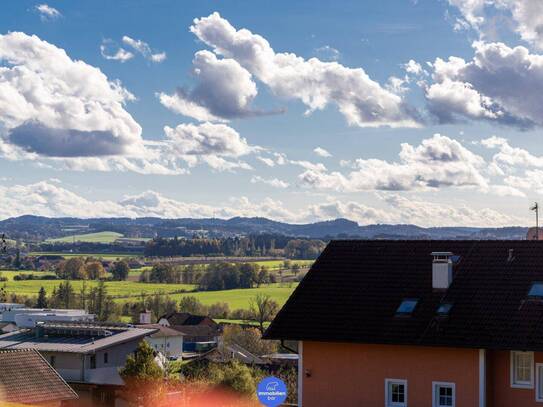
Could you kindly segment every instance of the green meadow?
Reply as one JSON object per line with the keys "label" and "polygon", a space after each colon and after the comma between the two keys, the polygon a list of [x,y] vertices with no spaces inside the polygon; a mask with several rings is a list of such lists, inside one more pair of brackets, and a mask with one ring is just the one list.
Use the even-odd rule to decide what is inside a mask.
{"label": "green meadow", "polygon": [[124,235],[116,232],[107,231],[102,232],[92,233],[66,236],[61,238],[47,239],[46,242],[53,243],[65,243],[78,242],[101,243],[113,243],[116,239],[124,237],[122,236]]}
{"label": "green meadow", "polygon": [[297,285],[297,283],[293,283],[288,285],[283,285],[275,284],[258,288],[242,289],[238,289],[218,291],[206,291],[183,294],[175,294],[170,296],[174,299],[179,300],[185,296],[194,296],[205,305],[210,305],[217,302],[226,302],[229,306],[230,310],[239,309],[248,309],[250,306],[250,300],[254,298],[257,294],[263,294],[268,295],[282,306],[292,293]]}
{"label": "green meadow", "polygon": [[[135,281],[105,281],[109,296],[119,297],[115,301],[124,302],[134,300],[142,294],[150,295],[161,292],[178,301],[185,296],[193,296],[200,300],[203,304],[208,305],[218,302],[224,302],[228,304],[231,310],[239,308],[248,309],[250,300],[258,294],[267,294],[281,305],[285,302],[296,287],[297,283],[280,283],[270,284],[257,288],[194,292],[196,285],[186,284],[142,283]],[[16,271],[0,271],[0,276],[8,277],[8,281],[0,282],[0,287],[4,287],[7,293],[13,293],[30,296],[36,296],[41,287],[45,289],[48,295],[64,280],[32,280],[16,281],[12,278],[19,273],[43,275],[53,273]],[[70,281],[75,292],[79,292],[85,283],[87,289],[97,286],[98,282],[93,280],[79,281]],[[179,291],[187,291],[183,294]]]}
{"label": "green meadow", "polygon": [[[186,284],[171,284],[149,283],[143,283],[128,281],[107,281],[105,283],[109,295],[116,297],[122,296],[131,297],[136,297],[143,293],[148,295],[162,291],[170,293],[182,290],[186,291],[190,291],[194,289],[196,285]],[[16,281],[11,279],[5,282],[0,282],[0,287],[5,287],[6,292],[30,296],[37,296],[40,287],[44,287],[48,295],[65,280],[32,280]],[[78,281],[70,281],[75,291],[79,293],[84,283],[88,289],[98,285],[98,281],[92,280]],[[14,272],[0,272],[0,276],[5,274]]]}

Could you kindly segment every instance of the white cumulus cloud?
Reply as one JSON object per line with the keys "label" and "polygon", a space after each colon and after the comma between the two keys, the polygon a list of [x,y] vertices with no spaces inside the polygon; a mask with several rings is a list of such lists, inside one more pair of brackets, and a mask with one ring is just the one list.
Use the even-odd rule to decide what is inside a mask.
{"label": "white cumulus cloud", "polygon": [[81,61],[71,59],[65,51],[35,37],[19,32],[13,32],[0,37],[0,122],[8,131],[2,142],[14,145],[27,152],[50,156],[87,156],[90,150],[93,155],[107,155],[123,153],[137,154],[142,148],[141,127],[124,108],[124,104],[135,98],[118,82],[109,80],[100,70]]}
{"label": "white cumulus cloud", "polygon": [[405,104],[401,96],[386,90],[368,76],[362,68],[348,68],[336,62],[323,62],[317,58],[305,59],[292,53],[276,53],[266,39],[245,29],[238,30],[216,12],[207,17],[196,19],[190,30],[202,41],[212,48],[216,54],[235,60],[259,80],[268,86],[277,96],[301,100],[308,108],[306,114],[323,109],[330,104],[335,104],[350,125],[365,127],[387,126],[396,127],[418,127],[419,123],[417,114]]}
{"label": "white cumulus cloud", "polygon": [[350,164],[356,169],[346,174],[335,171],[328,172],[323,169],[309,168],[298,177],[302,185],[318,189],[327,189],[350,192],[370,190],[387,190],[391,191],[412,190],[420,190],[445,187],[471,187],[488,188],[488,182],[483,173],[485,163],[484,159],[468,150],[457,141],[445,136],[437,134],[430,138],[423,140],[420,145],[415,147],[407,143],[402,143],[398,162],[390,162],[378,159],[359,159]]}
{"label": "white cumulus cloud", "polygon": [[251,108],[251,104],[257,93],[257,88],[249,72],[233,59],[218,59],[213,53],[204,50],[196,52],[193,62],[193,72],[199,83],[190,91],[179,87],[174,94],[168,94],[163,92],[158,95],[161,102],[164,106],[173,111],[202,121],[225,121],[231,118],[253,116],[261,113]]}
{"label": "white cumulus cloud", "polygon": [[463,17],[457,23],[459,27],[471,26],[484,38],[491,27],[492,20],[497,16],[510,20],[512,24],[502,24],[503,28],[511,26],[521,39],[540,49],[543,49],[543,3],[539,0],[449,0],[449,4],[458,8]]}
{"label": "white cumulus cloud", "polygon": [[453,122],[459,119],[486,120],[523,128],[543,125],[543,55],[530,53],[527,48],[520,46],[511,48],[502,43],[473,42],[474,54],[473,60],[467,62],[461,58],[451,57],[446,61],[439,58],[433,63],[433,83],[425,88],[426,97],[430,109],[441,122]]}

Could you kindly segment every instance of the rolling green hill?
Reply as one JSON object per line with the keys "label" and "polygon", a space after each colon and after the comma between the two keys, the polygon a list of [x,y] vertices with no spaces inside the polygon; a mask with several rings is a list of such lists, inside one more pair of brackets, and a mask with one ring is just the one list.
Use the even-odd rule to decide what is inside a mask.
{"label": "rolling green hill", "polygon": [[124,237],[120,233],[108,231],[104,231],[102,232],[92,233],[75,235],[67,236],[61,238],[51,239],[46,240],[46,242],[53,243],[65,243],[78,242],[101,243],[113,243],[116,239]]}

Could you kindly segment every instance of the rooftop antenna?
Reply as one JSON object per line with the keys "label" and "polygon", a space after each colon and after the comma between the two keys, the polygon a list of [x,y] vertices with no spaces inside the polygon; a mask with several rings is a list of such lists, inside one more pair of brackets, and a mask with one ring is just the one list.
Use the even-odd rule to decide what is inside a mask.
{"label": "rooftop antenna", "polygon": [[536,221],[535,240],[539,240],[539,218],[538,220],[539,207],[537,202],[535,202],[533,206],[530,209],[530,210],[535,211]]}

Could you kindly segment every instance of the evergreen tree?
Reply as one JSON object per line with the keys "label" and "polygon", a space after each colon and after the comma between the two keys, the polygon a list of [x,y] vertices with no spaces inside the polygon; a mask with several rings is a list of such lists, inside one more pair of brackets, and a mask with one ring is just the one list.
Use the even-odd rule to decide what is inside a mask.
{"label": "evergreen tree", "polygon": [[150,345],[143,339],[139,344],[134,354],[128,356],[124,367],[119,370],[120,375],[126,383],[126,395],[137,405],[150,405],[161,395],[164,373],[154,359],[154,352]]}
{"label": "evergreen tree", "polygon": [[60,283],[57,289],[53,291],[52,301],[54,305],[58,307],[67,309],[74,305],[74,299],[75,297],[74,290],[70,282],[71,281],[65,281]]}
{"label": "evergreen tree", "polygon": [[46,291],[43,286],[42,286],[39,291],[39,292],[36,304],[36,308],[46,308],[48,307],[48,303],[46,293]]}
{"label": "evergreen tree", "polygon": [[88,297],[86,280],[85,282],[84,280],[79,293],[79,308],[85,310],[87,310],[87,303]]}
{"label": "evergreen tree", "polygon": [[6,289],[6,285],[5,282],[2,288],[0,288],[0,302],[7,302],[7,294]]}
{"label": "evergreen tree", "polygon": [[21,266],[20,250],[18,249],[17,248],[16,255],[16,256],[13,262],[13,266],[17,269],[19,269]]}

